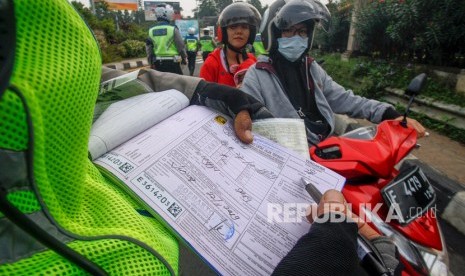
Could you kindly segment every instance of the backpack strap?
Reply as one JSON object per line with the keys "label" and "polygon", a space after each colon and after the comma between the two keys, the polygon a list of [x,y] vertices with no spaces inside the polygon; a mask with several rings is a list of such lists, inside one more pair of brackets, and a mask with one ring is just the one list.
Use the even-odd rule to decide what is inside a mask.
{"label": "backpack strap", "polygon": [[311,75],[310,74],[310,67],[312,63],[315,60],[311,57],[307,56],[305,59],[305,61],[306,69],[305,67],[307,79],[307,84],[309,92],[314,94],[314,90],[315,86],[314,81]]}
{"label": "backpack strap", "polygon": [[255,65],[257,69],[264,70],[271,74],[277,75],[277,73],[273,66],[272,66],[271,62],[259,61],[261,62],[256,62],[256,65]]}

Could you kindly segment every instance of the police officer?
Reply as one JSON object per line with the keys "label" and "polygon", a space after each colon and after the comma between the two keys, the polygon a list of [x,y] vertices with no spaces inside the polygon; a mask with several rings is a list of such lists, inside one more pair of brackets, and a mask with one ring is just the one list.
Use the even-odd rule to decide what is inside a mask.
{"label": "police officer", "polygon": [[203,36],[200,37],[200,42],[202,54],[203,61],[205,61],[207,57],[217,46],[216,42],[214,40],[210,35],[210,29],[208,28],[204,28],[203,31]]}
{"label": "police officer", "polygon": [[162,4],[156,7],[155,12],[157,19],[157,24],[149,30],[149,37],[146,41],[146,50],[149,64],[151,65],[151,68],[159,71],[176,73],[181,75],[183,74],[179,63],[186,64],[186,55],[184,41],[177,27],[170,24],[174,11],[170,5]]}
{"label": "police officer", "polygon": [[188,67],[190,76],[193,76],[194,73],[196,60],[197,52],[199,48],[199,41],[197,37],[195,35],[195,28],[191,26],[188,30],[188,35],[185,37],[184,41],[187,49]]}

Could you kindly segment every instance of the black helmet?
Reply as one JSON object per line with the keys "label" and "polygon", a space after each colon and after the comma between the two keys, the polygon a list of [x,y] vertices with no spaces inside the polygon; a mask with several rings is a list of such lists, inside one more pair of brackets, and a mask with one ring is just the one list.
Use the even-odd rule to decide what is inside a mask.
{"label": "black helmet", "polygon": [[[288,1],[284,0],[277,0],[270,6],[268,14],[266,10],[263,18],[268,22],[262,25],[260,29],[262,36],[262,38],[265,48],[268,52],[272,52],[277,49],[277,38],[281,33],[284,30],[296,24],[305,22],[311,20],[310,22],[322,22],[329,23],[331,15],[328,9],[322,3],[317,0],[292,0]],[[308,29],[309,33],[309,47],[312,43],[313,25]]]}
{"label": "black helmet", "polygon": [[258,11],[255,7],[250,4],[243,2],[237,2],[229,5],[222,11],[220,15],[218,20],[218,24],[221,30],[219,34],[219,40],[225,44],[227,44],[228,39],[226,30],[229,25],[244,23],[250,25],[250,33],[249,38],[247,43],[251,45],[254,41],[256,33],[261,21],[261,17]]}

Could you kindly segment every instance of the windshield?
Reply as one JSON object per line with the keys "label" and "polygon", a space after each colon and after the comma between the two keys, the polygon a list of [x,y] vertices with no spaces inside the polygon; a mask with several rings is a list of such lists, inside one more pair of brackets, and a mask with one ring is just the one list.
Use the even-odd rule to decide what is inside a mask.
{"label": "windshield", "polygon": [[376,134],[377,130],[377,126],[373,126],[361,127],[341,135],[341,137],[345,137],[354,139],[365,140],[369,140],[373,139]]}

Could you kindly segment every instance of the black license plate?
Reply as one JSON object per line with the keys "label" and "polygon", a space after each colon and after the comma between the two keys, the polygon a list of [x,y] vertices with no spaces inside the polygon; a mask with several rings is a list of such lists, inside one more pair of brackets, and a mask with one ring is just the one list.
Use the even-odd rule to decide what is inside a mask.
{"label": "black license plate", "polygon": [[416,218],[422,215],[432,206],[436,199],[436,195],[433,188],[424,174],[418,166],[414,166],[398,176],[380,191],[385,201],[391,209],[390,212],[395,213],[400,224],[408,224]]}

